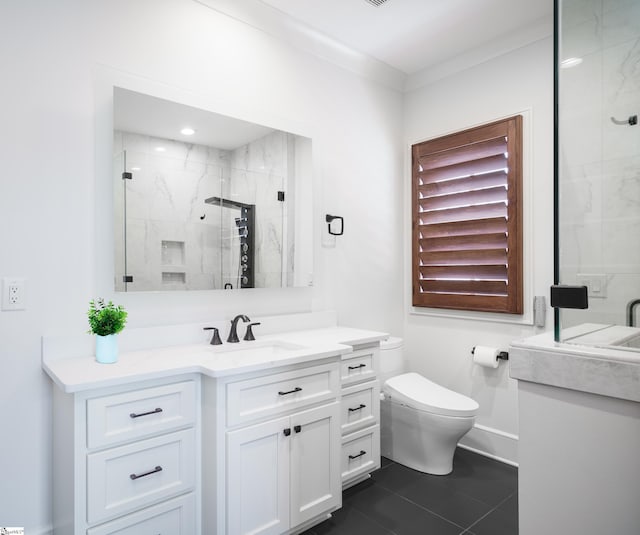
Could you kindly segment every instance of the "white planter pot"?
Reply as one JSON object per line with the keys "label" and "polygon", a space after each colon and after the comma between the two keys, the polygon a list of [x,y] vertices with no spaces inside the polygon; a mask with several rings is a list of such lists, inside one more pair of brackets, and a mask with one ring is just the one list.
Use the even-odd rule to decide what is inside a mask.
{"label": "white planter pot", "polygon": [[96,362],[108,364],[117,362],[118,354],[117,335],[114,334],[104,336],[96,335]]}

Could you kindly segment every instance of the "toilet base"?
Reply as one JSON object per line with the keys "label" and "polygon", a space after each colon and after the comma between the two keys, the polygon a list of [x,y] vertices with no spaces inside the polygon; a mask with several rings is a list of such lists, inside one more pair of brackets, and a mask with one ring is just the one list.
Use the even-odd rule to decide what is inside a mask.
{"label": "toilet base", "polygon": [[453,458],[458,441],[472,428],[476,417],[456,417],[436,415],[395,403],[387,399],[381,402],[381,454],[398,463],[421,472],[434,475],[447,475],[453,471]]}

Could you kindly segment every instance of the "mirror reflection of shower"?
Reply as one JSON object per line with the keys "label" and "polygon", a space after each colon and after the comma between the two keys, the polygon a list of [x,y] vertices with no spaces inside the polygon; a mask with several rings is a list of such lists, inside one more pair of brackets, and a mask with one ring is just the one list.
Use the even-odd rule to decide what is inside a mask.
{"label": "mirror reflection of shower", "polygon": [[[222,279],[225,289],[244,288],[255,288],[255,205],[218,197],[211,197],[204,200],[206,204],[220,207],[221,228],[228,230],[223,235],[223,247],[228,247],[231,253],[225,257],[229,260],[229,266],[221,266]],[[233,224],[229,223],[229,217],[233,218]]]}

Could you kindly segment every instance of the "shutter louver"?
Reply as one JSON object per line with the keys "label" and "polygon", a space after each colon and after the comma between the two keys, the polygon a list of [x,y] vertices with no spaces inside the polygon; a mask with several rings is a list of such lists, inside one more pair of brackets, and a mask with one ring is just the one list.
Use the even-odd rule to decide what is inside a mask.
{"label": "shutter louver", "polygon": [[518,199],[520,187],[520,116],[413,146],[413,222],[414,306],[421,306],[521,313],[521,217]]}

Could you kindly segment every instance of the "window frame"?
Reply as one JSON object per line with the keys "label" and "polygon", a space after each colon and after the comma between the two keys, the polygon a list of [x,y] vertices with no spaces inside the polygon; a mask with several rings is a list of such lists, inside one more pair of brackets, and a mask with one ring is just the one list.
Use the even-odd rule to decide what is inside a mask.
{"label": "window frame", "polygon": [[[507,118],[417,143],[412,145],[411,197],[412,201],[412,302],[413,307],[504,313],[509,314],[523,314],[523,201],[522,197],[523,187],[523,137],[522,114]],[[422,284],[429,279],[422,277],[421,268],[426,268],[421,263],[420,256],[431,254],[421,250],[420,241],[422,237],[420,231],[422,222],[420,204],[425,198],[420,196],[420,175],[422,171],[419,158],[432,157],[437,154],[502,137],[506,137],[506,160],[507,164],[506,183],[506,280],[506,295],[492,295],[447,291],[431,292],[422,290]],[[470,173],[470,180],[481,175]]]}

